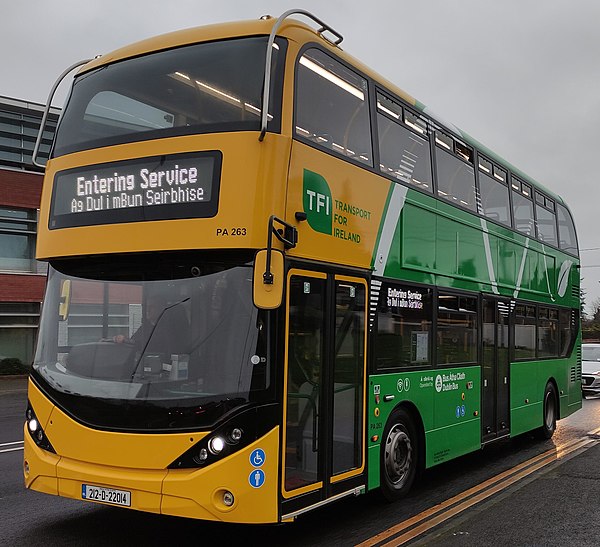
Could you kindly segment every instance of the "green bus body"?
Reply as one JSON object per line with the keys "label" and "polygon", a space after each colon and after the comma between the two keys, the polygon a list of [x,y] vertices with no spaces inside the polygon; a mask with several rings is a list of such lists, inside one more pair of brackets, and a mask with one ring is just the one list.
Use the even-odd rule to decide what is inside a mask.
{"label": "green bus body", "polygon": [[[545,304],[574,310],[579,308],[579,272],[575,258],[529,237],[480,218],[424,193],[408,189],[403,206],[395,224],[393,239],[385,265],[378,268],[384,279],[463,291],[506,300]],[[368,489],[380,487],[381,436],[392,411],[399,406],[407,408],[423,433],[425,467],[429,468],[483,447],[481,425],[482,385],[481,366],[477,365],[432,367],[371,374],[367,385],[368,415]],[[542,427],[544,389],[548,381],[555,382],[559,396],[559,417],[564,418],[582,407],[577,352],[573,346],[569,357],[519,360],[516,352],[511,357],[509,371],[510,437]],[[559,274],[563,263],[570,264],[567,286],[559,289]],[[442,376],[442,390],[436,390],[436,379]],[[483,358],[480,339],[477,344],[480,363]],[[376,273],[378,256],[373,255],[373,267]],[[391,184],[390,195],[398,185]],[[378,404],[375,394],[380,395]]]}

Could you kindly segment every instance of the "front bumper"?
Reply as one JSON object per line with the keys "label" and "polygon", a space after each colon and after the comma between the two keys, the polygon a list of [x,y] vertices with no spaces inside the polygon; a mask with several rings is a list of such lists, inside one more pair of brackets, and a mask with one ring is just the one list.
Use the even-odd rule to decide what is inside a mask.
{"label": "front bumper", "polygon": [[592,374],[587,374],[583,373],[582,376],[582,391],[584,395],[595,396],[600,395],[600,376]]}

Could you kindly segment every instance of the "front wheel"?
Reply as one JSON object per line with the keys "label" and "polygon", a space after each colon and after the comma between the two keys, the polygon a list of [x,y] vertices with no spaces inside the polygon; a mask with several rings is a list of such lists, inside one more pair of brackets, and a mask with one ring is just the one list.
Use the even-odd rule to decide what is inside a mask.
{"label": "front wheel", "polygon": [[418,465],[418,439],[415,426],[408,413],[402,409],[397,409],[392,412],[387,422],[382,439],[381,450],[380,475],[381,479],[381,492],[388,501],[394,501],[403,497],[408,493],[415,479]]}
{"label": "front wheel", "polygon": [[556,429],[556,425],[558,410],[558,406],[556,390],[552,383],[547,383],[544,393],[543,406],[543,425],[538,431],[541,438],[546,439],[550,439],[553,435]]}

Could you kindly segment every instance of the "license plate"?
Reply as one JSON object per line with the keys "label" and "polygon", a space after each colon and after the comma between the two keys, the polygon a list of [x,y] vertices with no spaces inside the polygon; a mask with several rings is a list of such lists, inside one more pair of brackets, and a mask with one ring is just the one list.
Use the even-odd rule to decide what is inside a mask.
{"label": "license plate", "polygon": [[131,507],[131,492],[127,491],[90,485],[82,484],[82,499],[123,506]]}

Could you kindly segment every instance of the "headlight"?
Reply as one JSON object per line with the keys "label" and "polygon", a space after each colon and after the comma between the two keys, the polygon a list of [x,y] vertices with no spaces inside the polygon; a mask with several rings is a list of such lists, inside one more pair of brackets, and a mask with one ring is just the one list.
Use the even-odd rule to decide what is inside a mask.
{"label": "headlight", "polygon": [[234,428],[229,435],[229,440],[233,443],[237,443],[241,440],[243,433],[241,429],[239,428]]}
{"label": "headlight", "polygon": [[225,441],[221,437],[217,436],[210,439],[208,443],[208,449],[213,455],[217,455],[221,453],[225,445]]}

